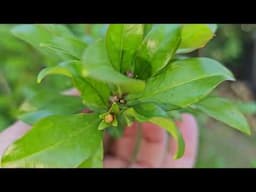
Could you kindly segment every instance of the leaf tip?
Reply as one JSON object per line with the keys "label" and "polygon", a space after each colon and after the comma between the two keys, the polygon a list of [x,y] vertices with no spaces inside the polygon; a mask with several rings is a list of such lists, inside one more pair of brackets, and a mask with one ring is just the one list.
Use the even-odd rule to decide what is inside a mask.
{"label": "leaf tip", "polygon": [[45,70],[42,71],[38,74],[36,82],[39,84],[41,83],[45,76],[43,72]]}
{"label": "leaf tip", "polygon": [[40,84],[42,80],[42,78],[38,77],[37,78],[37,83]]}
{"label": "leaf tip", "polygon": [[249,126],[247,127],[246,128],[243,132],[249,136],[251,136],[252,133],[250,127]]}

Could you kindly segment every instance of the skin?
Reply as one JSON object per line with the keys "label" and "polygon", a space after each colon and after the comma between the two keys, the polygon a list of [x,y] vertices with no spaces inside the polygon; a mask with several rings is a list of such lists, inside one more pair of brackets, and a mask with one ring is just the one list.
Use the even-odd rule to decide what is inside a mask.
{"label": "skin", "polygon": [[[131,162],[131,158],[133,154],[136,141],[136,137],[138,126],[137,122],[131,125],[132,126],[126,128],[123,136],[117,140],[113,140],[105,133],[104,142],[105,153],[104,156],[104,167],[107,168],[192,168],[194,165],[196,160],[198,144],[198,127],[195,118],[189,114],[182,114],[182,117],[180,121],[176,122],[177,127],[179,128],[184,138],[186,144],[184,156],[178,160],[174,160],[172,157],[176,150],[176,143],[172,138],[168,136],[165,130],[151,123],[145,123],[141,124],[141,136],[140,145],[135,160]],[[11,126],[0,133],[0,158],[8,146],[21,137],[32,128],[30,126],[20,121],[18,121]],[[77,92],[72,91],[70,92],[66,92],[63,94],[68,94],[77,95]]]}

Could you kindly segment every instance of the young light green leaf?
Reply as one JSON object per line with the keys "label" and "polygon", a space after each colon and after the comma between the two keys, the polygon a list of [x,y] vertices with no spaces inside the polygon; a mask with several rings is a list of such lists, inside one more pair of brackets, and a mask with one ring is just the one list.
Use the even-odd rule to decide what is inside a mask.
{"label": "young light green leaf", "polygon": [[166,66],[173,57],[179,45],[181,38],[180,33],[181,35],[181,28],[179,25],[175,24],[158,24],[153,26],[151,30],[149,31],[142,44],[139,48],[137,52],[135,63],[135,74],[139,76],[140,77],[144,72],[143,68],[146,63],[151,69],[151,74],[155,74],[159,71]]}
{"label": "young light green leaf", "polygon": [[178,53],[187,53],[203,47],[207,44],[209,40],[211,40],[214,36],[215,31],[217,27],[215,25],[211,24],[183,24],[181,36],[181,43],[177,52]]}
{"label": "young light green leaf", "polygon": [[134,55],[137,49],[137,48],[141,43],[143,39],[143,35],[144,29],[142,24],[113,24],[109,25],[108,30],[106,36],[106,46],[109,58],[115,70],[119,71],[122,73],[133,70],[132,69],[132,62],[134,58]]}
{"label": "young light green leaf", "polygon": [[38,75],[37,79],[37,83],[41,83],[41,82],[46,76],[55,74],[60,75],[62,75],[72,78],[72,74],[67,68],[59,66],[55,66],[53,67],[49,67],[43,69],[43,71],[42,69]]}
{"label": "young light green leaf", "polygon": [[46,76],[51,75],[62,75],[66,76],[70,78],[72,78],[79,75],[81,70],[81,64],[79,61],[75,60],[70,60],[72,61],[65,61],[60,63],[59,65],[51,67],[43,68],[45,69],[41,70],[37,77],[37,82],[40,83]]}
{"label": "young light green leaf", "polygon": [[80,91],[82,99],[83,99],[83,103],[91,109],[98,112],[101,112],[106,110],[108,106],[108,99],[110,95],[110,91],[108,87],[104,83],[95,81],[96,80],[90,79],[85,79],[77,77],[73,80],[75,87]]}
{"label": "young light green leaf", "polygon": [[170,133],[176,141],[177,143],[177,150],[173,158],[176,159],[181,158],[183,156],[185,148],[185,144],[183,138],[183,137],[173,121],[171,119],[160,117],[156,117],[152,118],[148,121],[159,126],[162,128],[166,129],[168,133]]}
{"label": "young light green leaf", "polygon": [[131,95],[127,98],[131,100],[134,98],[143,102],[157,102],[170,104],[175,106],[184,107],[198,101],[204,97],[208,94],[220,83],[225,80],[234,80],[232,73],[222,65],[216,61],[208,58],[194,58],[190,59],[177,60],[173,62],[160,74],[148,80],[143,94]]}
{"label": "young light green leaf", "polygon": [[11,167],[15,168],[19,167],[36,168],[72,168],[77,167],[97,153],[99,145],[102,141],[102,132],[97,130],[97,127],[99,123],[98,114],[81,114],[77,115],[56,115],[48,117],[37,122],[29,132],[23,137],[11,145],[5,152],[0,163],[2,167]]}
{"label": "young light green leaf", "polygon": [[137,80],[129,78],[115,70],[110,63],[108,59],[106,50],[105,45],[103,40],[99,40],[88,47],[85,51],[83,57],[83,65],[82,76],[85,77],[91,77],[100,81],[120,86],[121,90],[125,93],[137,92],[141,92],[144,88],[145,86],[145,82],[140,80]]}
{"label": "young light green leaf", "polygon": [[225,99],[216,97],[209,97],[204,99],[198,103],[194,105],[194,108],[199,110],[220,121],[240,131],[249,135],[251,134],[251,132],[248,124],[247,121],[240,111],[235,107],[233,103]]}

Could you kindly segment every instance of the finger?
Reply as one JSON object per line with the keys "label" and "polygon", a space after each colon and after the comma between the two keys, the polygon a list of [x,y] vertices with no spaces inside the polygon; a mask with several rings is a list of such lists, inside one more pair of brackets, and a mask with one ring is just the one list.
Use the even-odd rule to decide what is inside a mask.
{"label": "finger", "polygon": [[142,138],[141,143],[138,154],[136,160],[137,161],[130,166],[131,167],[136,168],[141,167],[139,168],[146,167],[151,168],[160,167],[161,164],[163,160],[165,152],[166,152],[166,145],[167,135],[164,129],[161,128],[151,123],[143,123],[141,129],[142,127]]}
{"label": "finger", "polygon": [[18,121],[8,128],[1,132],[0,137],[0,156],[2,156],[2,155],[9,145],[15,141],[16,140],[23,136],[28,130],[32,127],[20,121]]}
{"label": "finger", "polygon": [[182,117],[182,121],[177,122],[176,124],[179,129],[180,129],[181,133],[183,136],[185,144],[185,149],[184,156],[178,160],[174,160],[173,157],[174,154],[177,149],[177,145],[174,139],[171,138],[169,143],[170,145],[170,149],[165,158],[163,162],[163,167],[167,167],[186,168],[192,168],[194,165],[196,158],[197,154],[198,142],[198,128],[197,123],[195,119],[192,115],[188,114],[183,114]]}
{"label": "finger", "polygon": [[104,168],[126,168],[128,165],[128,161],[120,159],[120,158],[115,157],[107,155],[104,159],[103,164]]}
{"label": "finger", "polygon": [[104,150],[104,154],[107,154],[111,143],[111,136],[110,138],[109,134],[105,133],[104,135],[103,142]]}
{"label": "finger", "polygon": [[135,123],[134,122],[131,126],[126,128],[122,137],[118,139],[113,141],[110,145],[109,155],[113,156],[112,157],[120,159],[125,161],[128,163],[130,160],[132,156],[135,145],[136,140],[137,128],[137,124]]}

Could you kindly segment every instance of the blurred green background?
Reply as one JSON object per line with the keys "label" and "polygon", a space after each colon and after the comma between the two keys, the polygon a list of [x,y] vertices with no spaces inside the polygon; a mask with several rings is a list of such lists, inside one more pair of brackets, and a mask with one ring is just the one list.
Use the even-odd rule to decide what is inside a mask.
{"label": "blurred green background", "polygon": [[[200,128],[200,144],[198,157],[196,167],[208,167],[212,168],[231,167],[256,167],[256,138],[255,134],[256,122],[255,118],[256,110],[256,106],[254,102],[254,98],[256,87],[256,25],[238,24],[224,24],[219,26],[215,37],[207,46],[200,50],[193,53],[193,55],[210,57],[214,58],[224,64],[233,71],[238,81],[234,83],[227,83],[219,87],[217,91],[220,95],[242,102],[237,105],[245,112],[253,130],[253,133],[251,137],[243,135],[236,131],[202,115],[197,117]],[[13,25],[2,24],[0,27],[0,132],[15,121],[18,114],[18,109],[25,100],[35,95],[38,90],[43,91],[61,91],[71,87],[70,81],[63,77],[59,76],[55,76],[46,79],[44,83],[40,84],[36,84],[36,77],[39,71],[45,66],[50,65],[55,62],[51,58],[45,59],[43,55],[29,45],[14,37],[10,32]],[[67,27],[87,42],[92,42],[100,36],[104,35],[107,25],[98,24],[94,25],[68,24]]]}

